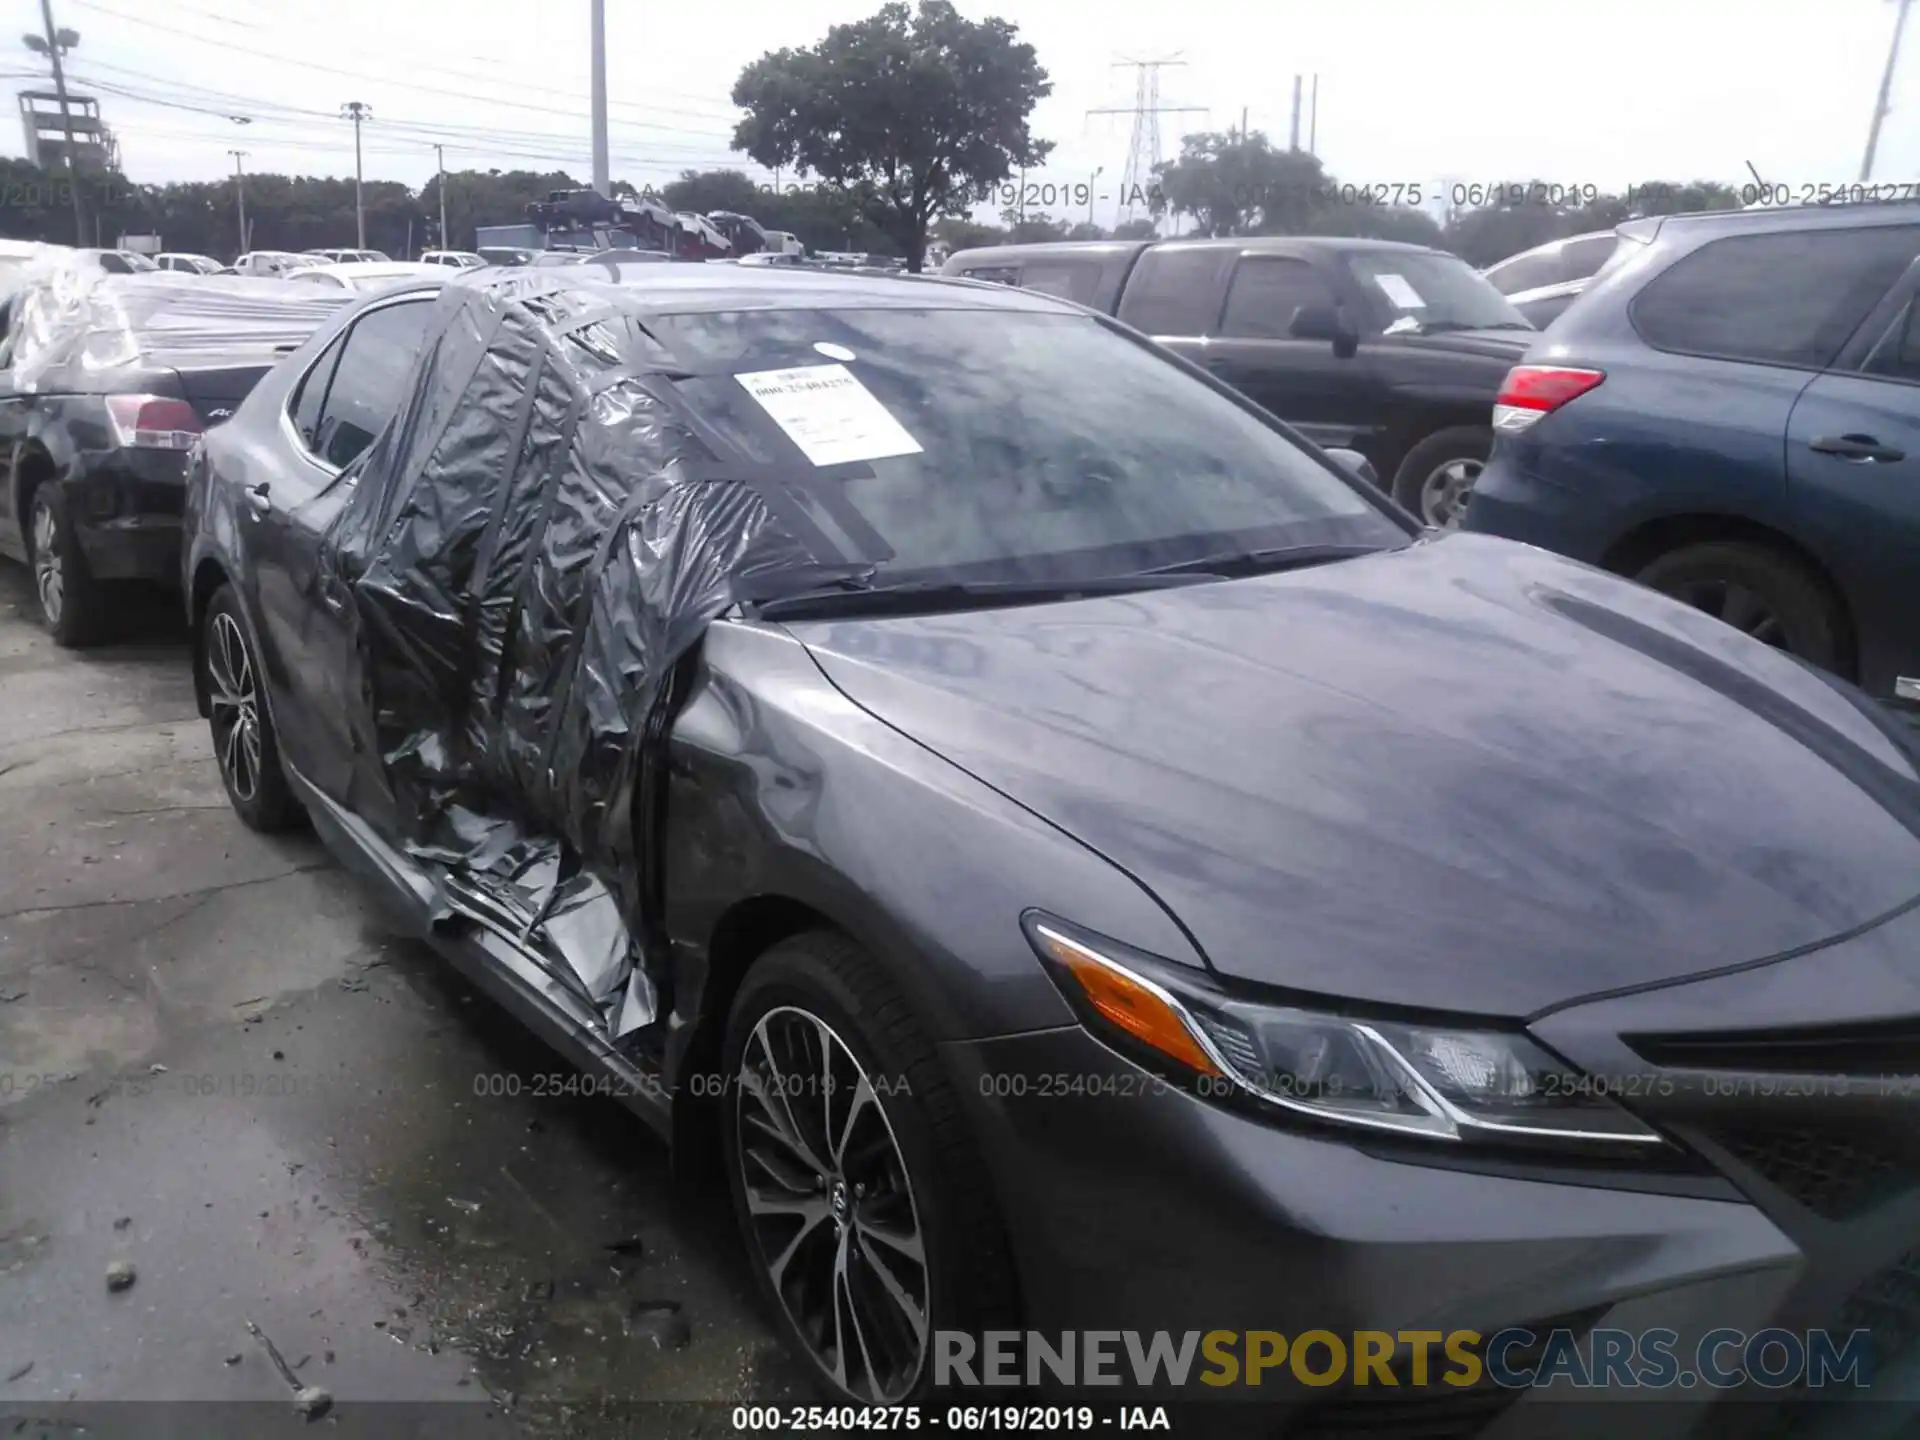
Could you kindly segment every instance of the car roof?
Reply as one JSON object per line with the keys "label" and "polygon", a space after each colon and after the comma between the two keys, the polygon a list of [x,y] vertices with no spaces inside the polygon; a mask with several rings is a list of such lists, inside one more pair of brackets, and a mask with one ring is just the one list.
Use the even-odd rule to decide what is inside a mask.
{"label": "car roof", "polygon": [[1861,228],[1884,225],[1920,225],[1920,201],[1897,201],[1749,207],[1744,209],[1690,212],[1628,220],[1617,227],[1616,232],[1637,240],[1650,241],[1671,226],[1679,235],[1768,233],[1773,231],[1838,228]]}
{"label": "car roof", "polygon": [[1109,241],[1080,241],[1038,242],[969,248],[953,252],[945,263],[951,268],[962,261],[1014,261],[1030,257],[1073,255],[1096,259],[1133,254],[1156,242],[1144,240]]}
{"label": "car roof", "polygon": [[745,310],[820,309],[958,309],[1084,315],[1082,307],[1038,292],[950,277],[874,271],[800,270],[788,267],[693,264],[640,265],[620,268],[590,263],[581,266],[557,267],[531,282],[525,269],[489,269],[449,278],[448,284],[526,286],[531,283],[596,290],[618,299],[628,313],[661,315]]}
{"label": "car roof", "polygon": [[1568,246],[1583,242],[1616,237],[1618,230],[1600,230],[1556,238],[1505,257],[1486,268],[1491,271],[1521,260],[1550,253],[1556,253]]}
{"label": "car roof", "polygon": [[1307,236],[1248,236],[1234,237],[1124,241],[1066,241],[983,247],[955,252],[947,261],[943,269],[959,269],[962,261],[972,264],[1002,260],[1010,262],[1024,259],[1074,256],[1095,259],[1132,255],[1147,248],[1179,250],[1212,250],[1251,254],[1279,251],[1320,250],[1332,252],[1370,252],[1447,254],[1432,247],[1403,242],[1351,237]]}
{"label": "car roof", "polygon": [[300,272],[333,275],[347,281],[376,279],[390,276],[404,278],[429,274],[439,268],[419,262],[393,261],[356,261],[306,267]]}

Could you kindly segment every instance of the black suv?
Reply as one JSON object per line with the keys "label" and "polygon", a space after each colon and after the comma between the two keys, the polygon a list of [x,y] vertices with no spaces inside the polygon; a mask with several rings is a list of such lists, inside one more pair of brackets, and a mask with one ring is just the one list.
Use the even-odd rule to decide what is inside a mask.
{"label": "black suv", "polygon": [[1371,240],[1310,237],[1257,237],[1190,241],[1057,243],[958,251],[944,264],[942,273],[1023,286],[1104,311],[1205,367],[1318,444],[1360,452],[1389,484],[1395,498],[1433,527],[1454,528],[1492,445],[1491,414],[1501,380],[1538,332],[1488,281],[1457,257],[1425,247]]}

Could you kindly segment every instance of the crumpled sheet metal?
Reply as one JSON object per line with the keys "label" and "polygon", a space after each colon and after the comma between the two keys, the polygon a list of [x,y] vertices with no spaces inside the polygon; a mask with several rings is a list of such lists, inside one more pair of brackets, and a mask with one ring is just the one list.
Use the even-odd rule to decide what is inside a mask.
{"label": "crumpled sheet metal", "polygon": [[475,914],[472,886],[529,920],[521,943],[571,974],[617,1037],[658,1016],[657,976],[639,955],[649,939],[635,850],[635,797],[646,725],[675,669],[713,619],[740,601],[809,589],[860,568],[808,547],[781,519],[777,492],[686,413],[665,376],[678,368],[615,285],[523,269],[449,283],[439,296],[408,401],[367,452],[363,475],[324,549],[354,601],[348,606],[371,693],[378,755],[409,852],[438,875],[453,908]]}
{"label": "crumpled sheet metal", "polygon": [[302,343],[352,297],[274,280],[152,272],[135,275],[108,274],[91,258],[69,253],[25,265],[10,327],[14,386],[31,392],[49,372],[75,365],[90,369],[114,368],[153,354],[252,351],[267,353]]}

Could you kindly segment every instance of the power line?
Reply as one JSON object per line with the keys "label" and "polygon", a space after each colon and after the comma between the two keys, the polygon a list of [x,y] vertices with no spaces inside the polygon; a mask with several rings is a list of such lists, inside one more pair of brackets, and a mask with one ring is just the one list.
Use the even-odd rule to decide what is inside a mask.
{"label": "power line", "polygon": [[[492,85],[502,85],[529,93],[574,98],[578,90],[531,85],[521,80],[508,80],[496,75],[482,75],[435,64],[424,64],[412,67],[464,79],[476,80]],[[270,23],[244,20],[195,7],[181,6],[190,12],[213,22],[254,31],[274,30],[284,27],[288,16],[277,8]],[[635,102],[609,101],[613,107],[642,108],[668,114],[679,114],[691,117],[729,120],[734,117],[711,108],[684,110]],[[473,63],[519,71],[525,68],[525,59],[499,59],[485,55],[469,53],[465,58]],[[649,89],[652,93],[698,101],[707,98],[701,94],[667,89],[650,82]],[[380,57],[383,53],[342,42],[338,47],[350,53]],[[429,35],[414,30],[424,43],[442,43],[446,37],[444,31]]]}
{"label": "power line", "polygon": [[[87,68],[108,68],[152,82],[147,86],[133,86],[124,82],[90,77],[86,82],[90,87],[125,98],[250,123],[276,115],[310,120],[329,120],[337,117],[334,111],[295,106],[182,83],[94,60]],[[456,132],[479,136],[525,137],[560,140],[571,137],[545,131],[507,130],[497,126],[471,126],[452,123],[402,121],[389,123],[428,126],[438,133]],[[721,138],[701,132],[635,125],[635,128],[661,129],[695,138]],[[692,146],[673,146],[671,142],[657,142],[648,137],[646,144],[693,150]],[[616,121],[615,125],[628,126],[636,122]]]}
{"label": "power line", "polygon": [[[375,129],[392,135],[394,139],[425,146],[440,142],[465,154],[531,155],[543,159],[537,147],[550,143],[563,146],[573,143],[573,136],[540,131],[513,131],[426,121],[382,120]],[[243,120],[251,126],[314,128],[313,122],[338,118],[337,113],[286,107],[286,114],[243,115],[244,110],[270,110],[271,103],[238,96],[223,96],[226,105],[208,105],[189,100],[165,98],[159,93],[75,74],[75,80],[89,88],[133,103],[232,120]],[[623,137],[664,157],[692,162],[741,165],[745,160],[710,148],[639,141],[639,137]],[[332,142],[301,142],[279,138],[274,143],[293,148],[336,149]],[[379,153],[383,147],[369,143],[368,153]],[[203,138],[176,131],[176,138]],[[142,127],[148,133],[160,133],[149,127]]]}
{"label": "power line", "polygon": [[[348,70],[318,63],[310,59],[290,56],[183,31],[175,25],[156,22],[88,0],[70,0],[75,4],[90,11],[164,32],[178,39],[182,38],[240,53],[296,66],[307,71],[342,76],[364,82],[370,79],[393,88],[471,101],[475,98],[471,92],[411,82],[394,81],[368,75],[362,70]],[[562,116],[575,120],[586,119],[576,111],[491,96],[486,102],[496,106]],[[685,128],[628,121],[633,126],[670,132],[710,135],[714,132],[689,131]]]}

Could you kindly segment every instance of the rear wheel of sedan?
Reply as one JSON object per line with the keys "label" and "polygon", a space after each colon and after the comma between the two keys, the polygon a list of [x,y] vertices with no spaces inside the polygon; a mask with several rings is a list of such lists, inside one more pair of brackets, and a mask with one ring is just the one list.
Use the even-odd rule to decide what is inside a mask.
{"label": "rear wheel of sedan", "polygon": [[201,652],[210,707],[209,722],[216,761],[234,811],[252,829],[268,834],[297,826],[303,812],[289,789],[281,764],[275,732],[263,691],[263,675],[231,588],[223,585],[210,601],[203,620]]}
{"label": "rear wheel of sedan", "polygon": [[1840,606],[1825,584],[1802,563],[1779,551],[1747,541],[1714,541],[1680,547],[1653,560],[1637,573],[1639,582],[1712,615],[1739,630],[1821,668],[1840,673],[1846,665],[1846,621]]}
{"label": "rear wheel of sedan", "polygon": [[58,646],[75,649],[98,642],[106,630],[107,594],[92,576],[71,526],[61,492],[54,483],[43,483],[33,491],[28,508],[28,535],[36,596],[44,624]]}
{"label": "rear wheel of sedan", "polygon": [[934,1331],[978,1333],[1012,1317],[1014,1285],[1000,1222],[953,1090],[929,1040],[892,984],[866,952],[838,933],[812,932],[779,943],[751,968],[732,1006],[725,1043],[727,1166],[735,1205],[761,1289],[790,1344],[804,1354],[835,1398],[863,1404],[917,1402],[934,1389]]}
{"label": "rear wheel of sedan", "polygon": [[1429,526],[1449,530],[1460,527],[1471,492],[1488,459],[1492,444],[1492,432],[1484,427],[1457,426],[1433,433],[1411,448],[1396,471],[1392,489],[1395,500]]}

